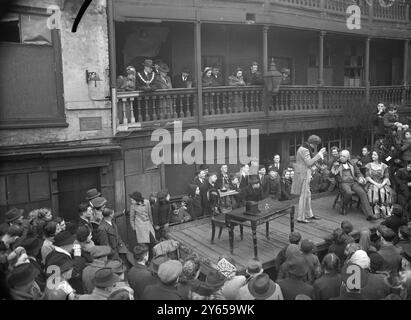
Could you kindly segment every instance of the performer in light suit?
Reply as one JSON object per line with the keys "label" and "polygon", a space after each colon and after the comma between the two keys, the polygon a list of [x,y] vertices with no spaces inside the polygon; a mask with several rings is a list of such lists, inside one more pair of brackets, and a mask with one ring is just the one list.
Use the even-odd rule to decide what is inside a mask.
{"label": "performer in light suit", "polygon": [[311,135],[303,145],[299,147],[296,157],[295,171],[291,189],[292,194],[300,196],[299,200],[297,221],[301,223],[309,223],[311,219],[321,219],[313,214],[311,206],[311,193],[310,188],[311,172],[311,168],[315,163],[317,161],[324,158],[325,148],[322,148],[314,157],[313,155],[314,147],[321,143],[321,138],[315,135]]}

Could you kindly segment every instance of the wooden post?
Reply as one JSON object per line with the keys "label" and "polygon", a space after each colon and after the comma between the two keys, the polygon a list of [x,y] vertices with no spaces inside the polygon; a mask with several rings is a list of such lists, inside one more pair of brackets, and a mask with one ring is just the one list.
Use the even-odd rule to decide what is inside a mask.
{"label": "wooden post", "polygon": [[115,34],[114,11],[114,7],[113,0],[107,0],[108,31],[109,51],[110,80],[111,99],[112,107],[112,127],[113,137],[116,133],[117,129],[118,114],[117,107],[117,88],[116,79],[117,75],[116,64],[116,41]]}
{"label": "wooden post", "polygon": [[369,3],[367,2],[364,4],[369,6],[368,23],[371,26],[373,22],[374,15],[374,11],[373,4],[374,1],[370,1]]}
{"label": "wooden post", "polygon": [[325,31],[320,31],[319,38],[319,67],[318,86],[319,88],[318,93],[319,109],[323,109],[323,93],[322,88],[324,85],[324,40],[326,33]]}
{"label": "wooden post", "polygon": [[197,88],[197,121],[198,125],[202,124],[203,113],[203,109],[202,94],[203,93],[202,82],[201,49],[201,21],[196,21],[194,31],[195,53],[195,64]]}
{"label": "wooden post", "polygon": [[408,65],[409,45],[409,39],[405,39],[407,40],[404,40],[404,50],[403,69],[403,85],[404,87],[402,93],[402,104],[403,106],[406,102],[406,92],[408,84]]}
{"label": "wooden post", "polygon": [[365,73],[364,77],[365,85],[365,97],[366,103],[369,103],[370,101],[370,82],[369,78],[370,62],[370,44],[371,38],[367,37],[365,43]]}
{"label": "wooden post", "polygon": [[[265,75],[268,70],[268,34],[269,26],[263,26],[262,31],[262,72],[263,76]],[[269,110],[269,103],[271,103],[271,100],[269,94],[264,85],[263,90],[263,106],[268,120]],[[268,123],[267,121],[266,132],[268,135]]]}

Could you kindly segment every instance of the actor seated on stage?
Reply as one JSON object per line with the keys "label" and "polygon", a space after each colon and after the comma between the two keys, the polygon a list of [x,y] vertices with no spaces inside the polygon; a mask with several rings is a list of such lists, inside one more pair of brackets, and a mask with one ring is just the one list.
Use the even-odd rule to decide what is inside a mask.
{"label": "actor seated on stage", "polygon": [[360,199],[361,203],[361,207],[363,212],[366,216],[368,221],[374,219],[372,208],[369,204],[366,192],[363,188],[366,182],[358,167],[353,165],[349,162],[350,154],[348,150],[342,150],[340,154],[340,160],[338,164],[331,169],[332,174],[336,176],[336,178],[339,183],[340,189],[343,195],[343,204],[341,210],[341,214],[345,215],[347,212],[347,206],[350,202],[351,198],[354,193],[358,195]]}

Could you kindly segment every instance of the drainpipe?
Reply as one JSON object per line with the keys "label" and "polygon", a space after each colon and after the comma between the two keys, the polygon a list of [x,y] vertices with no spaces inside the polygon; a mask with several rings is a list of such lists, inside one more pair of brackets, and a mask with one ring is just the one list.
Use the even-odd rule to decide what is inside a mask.
{"label": "drainpipe", "polygon": [[113,136],[117,135],[116,134],[117,128],[117,101],[116,78],[117,73],[116,70],[116,44],[115,35],[114,12],[114,7],[113,0],[107,0],[107,9],[108,31],[109,53],[110,87],[111,98],[112,108],[112,126]]}

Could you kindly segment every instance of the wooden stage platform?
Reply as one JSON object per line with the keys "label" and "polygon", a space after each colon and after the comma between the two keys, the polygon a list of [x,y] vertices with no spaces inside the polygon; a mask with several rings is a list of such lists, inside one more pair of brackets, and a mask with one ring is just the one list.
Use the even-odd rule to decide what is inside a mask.
{"label": "wooden stage platform", "polygon": [[[180,255],[183,257],[191,252],[197,253],[201,258],[204,271],[217,262],[220,256],[230,257],[236,262],[237,266],[241,268],[245,267],[249,259],[253,257],[253,246],[251,228],[244,227],[244,239],[240,241],[240,235],[239,228],[235,226],[234,233],[234,255],[230,254],[228,229],[224,228],[222,233],[221,240],[217,238],[218,230],[213,244],[210,243],[211,237],[211,225],[210,218],[203,219],[178,225],[172,227],[170,236],[175,240],[179,241],[181,245]],[[314,213],[323,219],[315,220],[311,223],[307,224],[303,224],[295,222],[295,230],[301,233],[303,239],[311,239],[316,245],[318,250],[320,251],[326,248],[324,237],[330,234],[334,229],[338,228],[343,220],[350,220],[354,227],[354,232],[379,224],[379,221],[366,221],[365,217],[359,209],[353,207],[349,211],[347,216],[340,215],[338,211],[339,206],[337,205],[336,209],[332,209],[332,204],[335,198],[335,194],[329,195],[312,200],[312,205]],[[265,235],[265,225],[260,225],[257,230],[258,246],[258,250],[259,258],[265,269],[272,267],[276,256],[281,249],[288,243],[288,237],[290,230],[289,214],[270,222],[270,235],[268,240]]]}

